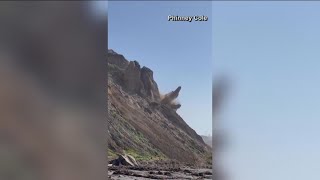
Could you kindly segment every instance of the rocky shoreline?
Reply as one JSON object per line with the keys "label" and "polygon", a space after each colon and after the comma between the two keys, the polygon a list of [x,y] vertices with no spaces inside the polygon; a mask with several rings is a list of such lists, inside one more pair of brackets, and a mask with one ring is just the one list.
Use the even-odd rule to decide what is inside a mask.
{"label": "rocky shoreline", "polygon": [[135,167],[125,166],[111,166],[113,167],[108,167],[108,173],[109,179],[116,180],[129,180],[133,179],[137,180],[152,179],[191,179],[189,180],[196,179],[202,179],[207,180],[212,179],[212,169],[204,168],[199,168],[185,167],[187,166],[175,168],[165,167],[140,166]]}
{"label": "rocky shoreline", "polygon": [[[117,160],[121,161],[120,165],[109,164],[108,169],[108,173],[109,179],[118,180],[125,180],[134,179],[138,180],[151,179],[207,179],[213,179],[212,174],[212,165],[195,166],[190,164],[185,164],[175,160],[165,160],[145,161],[141,161],[138,163],[132,163],[130,159],[125,156],[120,155]],[[127,165],[121,165],[125,163]],[[111,162],[116,160],[112,160]]]}

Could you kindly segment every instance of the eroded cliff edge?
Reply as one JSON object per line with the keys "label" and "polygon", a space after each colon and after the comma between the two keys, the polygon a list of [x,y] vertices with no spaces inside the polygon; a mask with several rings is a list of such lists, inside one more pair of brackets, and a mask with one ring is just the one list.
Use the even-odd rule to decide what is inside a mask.
{"label": "eroded cliff edge", "polygon": [[144,161],[160,159],[167,159],[176,160],[183,163],[196,164],[207,164],[211,163],[211,148],[205,144],[203,140],[179,115],[176,111],[182,106],[175,101],[183,87],[177,86],[176,89],[163,95],[161,95],[157,84],[153,77],[153,71],[146,67],[141,67],[137,61],[129,61],[122,55],[117,53],[112,50],[108,50],[108,111],[109,115],[108,120],[108,132],[109,138],[108,142],[109,150],[109,157],[118,153],[127,153],[132,155],[138,160]]}

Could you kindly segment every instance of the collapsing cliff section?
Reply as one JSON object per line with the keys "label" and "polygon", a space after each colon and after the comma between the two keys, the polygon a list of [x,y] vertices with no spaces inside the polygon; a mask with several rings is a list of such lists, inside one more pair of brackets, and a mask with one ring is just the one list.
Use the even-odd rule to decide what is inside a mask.
{"label": "collapsing cliff section", "polygon": [[173,101],[178,97],[181,87],[163,96],[160,95],[157,83],[153,80],[153,71],[146,67],[141,67],[137,61],[128,61],[121,55],[109,49],[108,54],[108,70],[109,75],[108,82],[108,97],[109,127],[108,132],[110,138],[108,142],[110,154],[121,153],[125,152],[132,155],[138,160],[148,160],[162,158],[174,159],[186,163],[201,164],[210,162],[211,149],[193,129],[189,127],[181,117],[177,114],[176,110],[182,106]]}

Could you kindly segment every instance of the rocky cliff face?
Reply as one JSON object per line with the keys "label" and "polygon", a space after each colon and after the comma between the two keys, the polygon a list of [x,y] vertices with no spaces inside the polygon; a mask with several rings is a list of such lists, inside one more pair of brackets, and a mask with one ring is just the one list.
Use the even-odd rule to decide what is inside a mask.
{"label": "rocky cliff face", "polygon": [[156,102],[159,101],[160,101],[160,95],[158,87],[156,82],[154,81],[153,76],[153,71],[146,67],[143,67],[141,70],[141,76],[140,78],[143,84],[145,90],[146,96],[150,98],[151,100]]}
{"label": "rocky cliff face", "polygon": [[108,117],[109,126],[108,133],[110,138],[108,142],[109,148],[109,156],[124,152],[133,156],[138,160],[173,159],[186,163],[201,164],[210,163],[211,157],[211,149],[195,131],[187,125],[183,119],[175,111],[182,106],[173,101],[178,97],[181,87],[167,94],[161,96],[157,84],[154,79],[152,70],[146,67],[141,67],[137,61],[128,61],[121,55],[109,49],[108,54],[108,105],[109,119]]}

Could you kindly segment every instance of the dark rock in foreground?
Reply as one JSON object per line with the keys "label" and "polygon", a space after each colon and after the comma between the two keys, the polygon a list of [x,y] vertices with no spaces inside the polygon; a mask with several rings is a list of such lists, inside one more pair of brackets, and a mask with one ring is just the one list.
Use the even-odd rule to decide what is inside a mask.
{"label": "dark rock in foreground", "polygon": [[122,166],[120,165],[129,166],[138,166],[138,164],[135,159],[135,158],[130,155],[124,154],[126,155],[119,155],[118,158],[110,161],[109,164],[116,166]]}
{"label": "dark rock in foreground", "polygon": [[137,167],[123,166],[109,167],[108,172],[109,177],[110,179],[119,180],[125,180],[134,179],[138,180],[153,179],[196,179],[208,180],[213,178],[212,169],[208,168],[198,168],[182,166],[182,167],[159,166],[152,166],[148,165],[150,166],[141,166]]}

